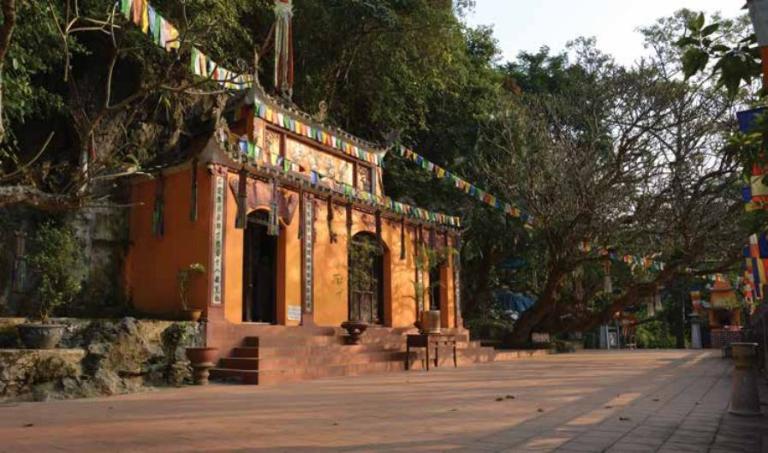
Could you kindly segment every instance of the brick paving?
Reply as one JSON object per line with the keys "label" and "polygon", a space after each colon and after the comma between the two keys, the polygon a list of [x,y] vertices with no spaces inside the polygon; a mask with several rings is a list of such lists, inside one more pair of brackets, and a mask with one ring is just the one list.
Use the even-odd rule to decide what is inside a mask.
{"label": "brick paving", "polygon": [[[730,390],[730,363],[709,352],[675,351],[629,351],[625,352],[588,352],[489,364],[459,369],[443,368],[430,372],[416,371],[375,376],[330,379],[277,386],[250,387],[229,385],[176,389],[101,399],[0,405],[0,452],[42,451],[355,451],[430,451],[693,452],[768,452],[768,418],[740,418],[726,414]],[[768,402],[768,390],[763,386],[763,401]]]}

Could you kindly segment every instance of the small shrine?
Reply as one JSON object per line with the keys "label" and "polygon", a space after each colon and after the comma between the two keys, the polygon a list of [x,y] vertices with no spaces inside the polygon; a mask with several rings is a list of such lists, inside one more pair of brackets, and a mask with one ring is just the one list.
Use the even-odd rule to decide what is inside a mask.
{"label": "small shrine", "polygon": [[708,315],[710,328],[715,329],[732,326],[741,327],[741,311],[737,296],[736,291],[728,281],[718,274],[715,280],[710,291],[710,307]]}

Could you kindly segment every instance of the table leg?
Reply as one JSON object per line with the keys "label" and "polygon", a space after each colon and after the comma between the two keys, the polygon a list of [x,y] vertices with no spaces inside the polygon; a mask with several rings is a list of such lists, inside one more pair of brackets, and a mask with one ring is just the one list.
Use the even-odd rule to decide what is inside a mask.
{"label": "table leg", "polygon": [[436,342],[435,343],[435,362],[434,364],[435,368],[439,367],[439,352],[440,342],[438,341]]}
{"label": "table leg", "polygon": [[430,348],[429,341],[427,341],[426,348],[426,371],[429,371],[430,363],[430,355],[429,350]]}
{"label": "table leg", "polygon": [[405,365],[405,369],[406,371],[410,369],[410,344],[407,344],[406,352]]}
{"label": "table leg", "polygon": [[455,340],[453,343],[453,353],[454,367],[457,368],[457,348]]}

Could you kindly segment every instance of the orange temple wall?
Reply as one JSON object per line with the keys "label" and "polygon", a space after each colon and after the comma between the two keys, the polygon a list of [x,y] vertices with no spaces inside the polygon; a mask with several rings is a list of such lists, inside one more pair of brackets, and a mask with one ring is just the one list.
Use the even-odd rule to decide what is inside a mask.
{"label": "orange temple wall", "polygon": [[[188,165],[176,171],[170,171],[164,179],[165,217],[165,234],[159,238],[152,233],[152,221],[157,179],[143,180],[132,185],[132,207],[130,218],[131,244],[126,265],[126,290],[136,308],[143,312],[162,315],[177,312],[181,308],[176,277],[179,270],[195,262],[203,263],[209,271],[207,277],[194,279],[190,288],[190,299],[197,308],[211,304],[212,208],[212,176],[204,164],[198,167],[198,218],[194,222],[189,219],[191,192],[191,171]],[[326,200],[316,200],[314,231],[314,323],[326,326],[338,326],[348,318],[346,210],[343,206],[335,204],[332,228],[338,240],[331,244]],[[414,226],[406,225],[406,259],[400,259],[400,222],[382,218],[382,239],[386,247],[384,263],[384,326],[411,327],[416,316],[414,237]],[[288,226],[283,223],[278,241],[277,290],[277,323],[281,325],[299,325],[299,319],[289,319],[289,313],[300,313],[302,302],[301,262],[301,241],[299,237],[299,211],[297,207]],[[243,230],[235,228],[236,198],[226,184],[222,302],[224,318],[232,324],[242,323],[243,297],[243,260],[244,238]],[[441,269],[441,314],[443,327],[455,326],[453,274],[453,259],[452,255]],[[376,232],[374,215],[353,209],[352,235],[363,231]],[[428,272],[423,272],[424,286],[429,286]],[[228,178],[235,181],[238,175],[230,170]],[[429,300],[425,290],[424,305],[428,308]],[[438,233],[438,243],[443,244],[443,235]]]}

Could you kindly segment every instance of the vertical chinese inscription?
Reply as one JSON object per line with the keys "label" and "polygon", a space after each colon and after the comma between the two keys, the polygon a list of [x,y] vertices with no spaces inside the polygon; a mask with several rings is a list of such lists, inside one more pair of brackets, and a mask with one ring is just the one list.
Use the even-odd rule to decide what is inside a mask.
{"label": "vertical chinese inscription", "polygon": [[222,302],[222,295],[223,243],[224,220],[225,186],[225,177],[216,174],[214,186],[214,214],[213,237],[213,245],[212,274],[213,278],[212,287],[212,305],[220,305]]}
{"label": "vertical chinese inscription", "polygon": [[304,293],[305,301],[304,305],[306,313],[312,313],[313,309],[313,243],[314,207],[314,203],[311,195],[305,194],[303,200],[304,210],[303,208],[304,222],[303,246],[304,252]]}

